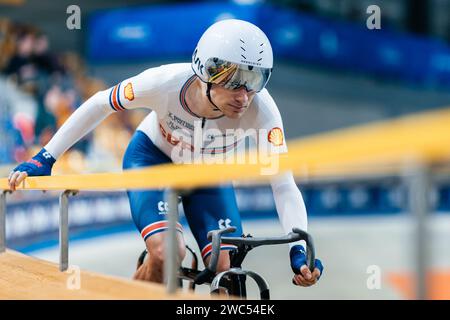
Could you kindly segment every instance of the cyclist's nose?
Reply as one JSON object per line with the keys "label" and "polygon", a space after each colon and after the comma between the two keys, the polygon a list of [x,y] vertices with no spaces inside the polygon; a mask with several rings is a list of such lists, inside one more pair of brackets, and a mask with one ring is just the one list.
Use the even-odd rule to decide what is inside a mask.
{"label": "cyclist's nose", "polygon": [[248,103],[249,97],[249,93],[244,86],[240,87],[242,88],[236,89],[235,100],[240,104],[245,105]]}

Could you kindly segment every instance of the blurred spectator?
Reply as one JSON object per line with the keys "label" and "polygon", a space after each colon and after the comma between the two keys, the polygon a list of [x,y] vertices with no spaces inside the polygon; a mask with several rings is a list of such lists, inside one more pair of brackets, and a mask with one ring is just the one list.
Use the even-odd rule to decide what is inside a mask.
{"label": "blurred spectator", "polygon": [[16,82],[21,83],[25,80],[31,78],[36,77],[37,70],[36,69],[32,62],[32,56],[34,44],[34,36],[31,30],[23,30],[17,37],[17,43],[15,52],[6,65],[3,71],[6,75],[11,75],[17,77]]}
{"label": "blurred spectator", "polygon": [[[27,156],[25,138],[31,139],[33,135],[33,111],[36,105],[25,95],[12,86],[7,84],[0,76],[0,90],[3,94],[0,97],[0,164],[17,162],[26,160]],[[19,112],[15,112],[19,106],[28,111],[27,113]]]}
{"label": "blurred spectator", "polygon": [[41,72],[45,72],[48,74],[52,74],[56,72],[63,72],[63,70],[59,64],[56,57],[48,51],[49,47],[48,39],[45,34],[39,33],[35,38],[33,52],[32,61]]}
{"label": "blurred spectator", "polygon": [[0,19],[0,53],[1,51],[0,58],[0,70],[2,70],[9,61],[10,57],[14,54],[15,46],[13,34],[11,31],[12,27],[10,22],[5,19]]}
{"label": "blurred spectator", "polygon": [[[35,28],[14,23],[0,18],[0,87],[12,87],[1,91],[7,94],[0,102],[0,126],[0,143],[5,146],[0,154],[0,164],[19,162],[23,161],[48,142],[71,114],[86,100],[97,92],[106,88],[102,81],[88,76],[84,62],[77,54],[69,52],[57,55],[51,51],[48,36]],[[92,133],[80,141],[59,160],[54,172],[78,172],[87,170],[85,155],[89,153],[89,169],[104,169],[106,161],[108,170],[120,169],[120,161],[130,136],[136,125],[145,115],[139,112],[132,115],[112,115]],[[112,131],[116,136],[115,143],[109,139]],[[23,103],[31,98],[33,107],[28,107],[30,103]],[[2,74],[8,81],[2,80]]]}

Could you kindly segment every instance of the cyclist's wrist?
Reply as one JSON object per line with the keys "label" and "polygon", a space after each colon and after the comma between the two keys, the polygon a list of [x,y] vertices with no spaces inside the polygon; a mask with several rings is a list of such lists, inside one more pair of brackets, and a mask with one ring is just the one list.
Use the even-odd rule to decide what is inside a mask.
{"label": "cyclist's wrist", "polygon": [[35,160],[44,165],[46,165],[50,167],[51,168],[54,164],[56,161],[56,159],[44,148],[42,148],[37,155],[33,157],[32,160]]}

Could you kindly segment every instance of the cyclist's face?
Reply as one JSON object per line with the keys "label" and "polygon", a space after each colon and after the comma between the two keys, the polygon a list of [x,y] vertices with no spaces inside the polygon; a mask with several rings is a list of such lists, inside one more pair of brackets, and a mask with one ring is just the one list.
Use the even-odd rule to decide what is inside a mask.
{"label": "cyclist's face", "polygon": [[224,115],[230,118],[237,119],[241,117],[245,112],[250,104],[256,93],[255,91],[248,92],[245,87],[241,87],[237,89],[227,89],[219,85],[213,85],[211,89],[211,96],[212,100],[217,107],[221,110]]}

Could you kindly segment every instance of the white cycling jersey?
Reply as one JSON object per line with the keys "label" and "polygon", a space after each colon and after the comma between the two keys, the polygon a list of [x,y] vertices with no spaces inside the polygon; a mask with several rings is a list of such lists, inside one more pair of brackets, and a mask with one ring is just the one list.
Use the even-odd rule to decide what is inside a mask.
{"label": "white cycling jersey", "polygon": [[[81,105],[69,118],[45,147],[48,152],[56,159],[109,115],[115,112],[140,108],[148,108],[153,111],[146,116],[137,129],[143,131],[157,147],[175,162],[184,162],[194,159],[185,155],[226,155],[243,143],[246,136],[253,136],[257,147],[276,153],[286,153],[287,149],[281,116],[274,101],[266,89],[258,92],[241,118],[233,119],[222,116],[212,119],[205,119],[195,114],[187,104],[185,98],[186,90],[196,78],[189,63],[177,63],[148,69],[137,75],[121,82],[109,89],[97,93]],[[301,194],[294,181],[292,174],[284,174],[270,179],[277,210],[284,230],[289,233],[294,226],[306,230],[307,226],[306,210]],[[198,135],[199,130],[203,134]]]}

